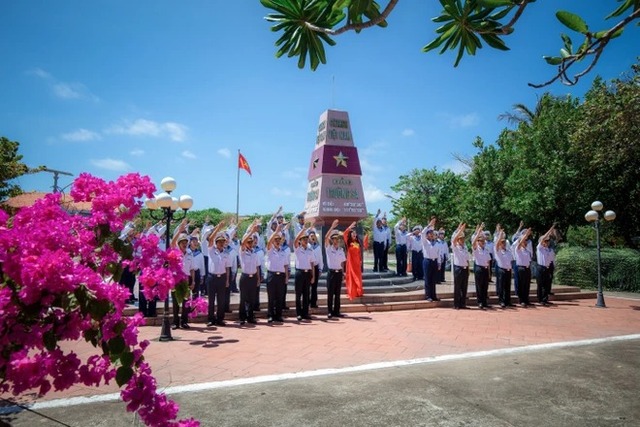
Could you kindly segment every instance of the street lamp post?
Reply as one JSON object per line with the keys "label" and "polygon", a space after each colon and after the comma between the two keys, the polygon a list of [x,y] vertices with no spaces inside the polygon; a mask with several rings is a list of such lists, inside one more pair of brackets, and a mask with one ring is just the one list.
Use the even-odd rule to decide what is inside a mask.
{"label": "street lamp post", "polygon": [[[170,177],[164,177],[161,182],[161,188],[165,191],[157,195],[152,199],[148,199],[145,203],[152,218],[159,221],[166,221],[165,250],[169,250],[171,237],[170,226],[172,220],[180,221],[185,217],[187,212],[193,206],[193,199],[187,195],[180,196],[179,199],[171,196],[171,192],[175,190],[177,184],[174,178]],[[169,314],[169,295],[167,295],[164,304],[164,309],[161,333],[159,340],[164,342],[173,340],[171,333],[171,326]],[[183,214],[180,218],[175,214],[179,208],[183,209]],[[161,209],[162,214],[158,216],[154,213]]]}
{"label": "street lamp post", "polygon": [[[592,209],[585,214],[585,219],[590,222],[593,222],[596,232],[597,256],[597,283],[598,289],[596,306],[602,308],[606,308],[602,288],[601,265],[601,254],[600,231],[600,225],[601,219],[600,212],[603,208],[603,203],[596,201],[591,204]],[[613,221],[616,217],[615,211],[609,210],[604,213],[603,217],[607,221]]]}

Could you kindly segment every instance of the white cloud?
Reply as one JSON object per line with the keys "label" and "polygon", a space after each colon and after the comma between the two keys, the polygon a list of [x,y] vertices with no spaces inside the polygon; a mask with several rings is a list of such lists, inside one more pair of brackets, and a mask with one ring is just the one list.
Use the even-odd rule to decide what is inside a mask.
{"label": "white cloud", "polygon": [[188,150],[185,150],[180,154],[184,157],[190,159],[196,159],[197,157],[195,154]]}
{"label": "white cloud", "polygon": [[412,129],[407,128],[402,131],[402,136],[409,137],[413,136],[415,135],[415,131]]}
{"label": "white cloud", "polygon": [[368,175],[373,174],[384,171],[385,169],[383,166],[372,163],[366,158],[360,158],[360,164],[362,171],[363,174],[367,174]]}
{"label": "white cloud", "polygon": [[[299,167],[293,168],[295,169],[284,171],[282,172],[281,176],[286,179],[298,180],[302,178],[306,179],[307,175],[307,169],[305,168]],[[305,182],[305,186],[306,188],[306,184]]]}
{"label": "white cloud", "polygon": [[135,149],[131,151],[130,152],[129,154],[133,156],[141,156],[145,154],[145,151],[141,149]]}
{"label": "white cloud", "polygon": [[448,169],[457,174],[461,174],[469,172],[470,170],[468,166],[458,160],[454,159],[454,160],[448,163],[441,166],[440,165],[440,169],[444,171]]}
{"label": "white cloud", "polygon": [[224,148],[217,150],[217,153],[223,157],[228,158],[232,157],[231,156],[231,153],[229,149],[225,148]]}
{"label": "white cloud", "polygon": [[92,159],[91,162],[93,165],[99,168],[108,170],[113,171],[119,171],[117,172],[125,171],[131,169],[130,165],[123,161],[109,158],[103,159]]}
{"label": "white cloud", "polygon": [[33,75],[40,78],[45,79],[50,79],[52,78],[51,74],[39,68],[35,68],[28,71],[27,74]]}
{"label": "white cloud", "polygon": [[271,190],[271,194],[275,196],[284,196],[288,197],[292,195],[293,194],[292,191],[286,189],[282,189],[277,187],[273,187]]}
{"label": "white cloud", "polygon": [[120,134],[136,136],[165,137],[177,142],[181,142],[185,140],[188,129],[185,125],[173,122],[166,122],[162,123],[144,119],[137,119],[132,122],[126,122],[121,125],[114,125],[106,130],[107,133]]}
{"label": "white cloud", "polygon": [[369,203],[374,202],[378,202],[386,199],[382,190],[373,185],[369,184],[363,184],[363,189],[365,197],[366,202]]}
{"label": "white cloud", "polygon": [[455,116],[449,115],[445,115],[444,117],[448,123],[451,128],[464,128],[468,127],[477,126],[480,122],[480,118],[477,113],[473,112],[468,114]]}
{"label": "white cloud", "polygon": [[82,100],[88,100],[96,102],[100,102],[100,98],[93,94],[84,84],[76,82],[66,82],[60,81],[48,72],[39,68],[28,70],[27,74],[35,76],[47,82],[54,95],[60,99],[69,100],[73,100],[77,99]]}
{"label": "white cloud", "polygon": [[74,131],[61,135],[62,139],[70,141],[79,142],[85,141],[98,140],[102,138],[98,133],[82,128],[81,128]]}

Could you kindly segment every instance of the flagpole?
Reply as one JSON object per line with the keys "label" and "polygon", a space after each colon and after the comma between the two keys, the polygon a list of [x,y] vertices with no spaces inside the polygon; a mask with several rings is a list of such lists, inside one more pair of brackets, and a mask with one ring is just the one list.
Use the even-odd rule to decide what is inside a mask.
{"label": "flagpole", "polygon": [[239,163],[240,155],[240,149],[238,149],[238,155],[237,176],[237,188],[236,209],[236,224],[239,224],[239,185],[240,167]]}

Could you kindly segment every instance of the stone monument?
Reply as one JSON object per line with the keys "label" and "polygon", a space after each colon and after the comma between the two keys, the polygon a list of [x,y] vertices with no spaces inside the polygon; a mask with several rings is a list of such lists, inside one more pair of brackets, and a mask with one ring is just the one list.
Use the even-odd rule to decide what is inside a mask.
{"label": "stone monument", "polygon": [[339,218],[341,231],[352,222],[368,217],[361,179],[361,171],[357,148],[354,144],[348,113],[344,111],[326,110],[320,117],[315,146],[309,166],[307,194],[305,205],[305,220],[314,219],[318,225],[323,225],[323,235],[334,220]]}

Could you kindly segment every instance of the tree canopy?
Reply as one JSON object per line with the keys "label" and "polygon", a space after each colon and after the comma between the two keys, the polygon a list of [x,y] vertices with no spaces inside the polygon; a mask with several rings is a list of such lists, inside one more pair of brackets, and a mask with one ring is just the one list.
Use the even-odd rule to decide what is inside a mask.
{"label": "tree canopy", "polygon": [[[282,34],[275,44],[279,47],[275,56],[298,57],[298,68],[304,68],[307,62],[312,70],[316,70],[320,63],[326,64],[326,54],[324,45],[333,46],[337,43],[332,37],[350,31],[358,32],[374,26],[387,27],[387,20],[400,0],[389,0],[384,8],[374,0],[261,0],[262,5],[273,11],[264,18],[273,24],[271,30]],[[433,23],[442,24],[435,30],[436,38],[424,46],[422,51],[427,52],[438,49],[440,54],[450,50],[457,50],[454,66],[458,65],[465,54],[472,56],[485,45],[498,50],[509,50],[505,40],[513,31],[518,21],[536,0],[439,0],[443,8],[440,15],[432,18]],[[640,18],[640,0],[617,0],[618,5],[612,5],[612,11],[605,18],[616,22],[606,29],[597,30],[590,28],[587,22],[576,13],[559,9],[556,13],[557,18],[572,34],[560,33],[561,45],[558,56],[545,56],[544,61],[557,68],[554,76],[545,83],[529,85],[535,87],[543,87],[558,80],[569,85],[576,84],[580,78],[594,68],[607,45],[622,34],[626,26]],[[584,61],[585,65],[582,70],[570,75],[568,71]]]}
{"label": "tree canopy", "polygon": [[0,200],[15,196],[22,193],[22,190],[18,184],[12,183],[10,181],[25,174],[35,172],[42,168],[31,169],[22,162],[23,155],[18,154],[19,142],[10,140],[5,137],[0,137]]}
{"label": "tree canopy", "polygon": [[493,144],[487,144],[479,138],[473,144],[479,150],[469,162],[470,171],[463,175],[455,175],[451,171],[413,170],[409,176],[401,176],[393,189],[403,194],[394,204],[394,212],[421,223],[427,215],[436,215],[449,230],[456,221],[479,223],[483,221],[490,227],[498,223],[513,231],[521,220],[538,232],[542,232],[555,222],[564,235],[570,226],[585,225],[584,215],[593,201],[598,200],[617,213],[617,219],[607,226],[631,246],[640,229],[640,85],[640,64],[635,64],[629,76],[607,83],[597,78],[582,102],[574,97],[557,97],[547,94],[541,97],[534,111],[514,129],[505,129]]}

